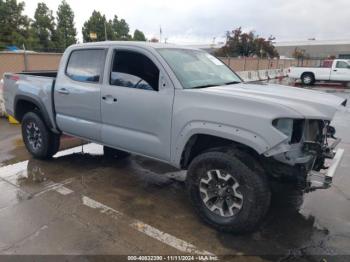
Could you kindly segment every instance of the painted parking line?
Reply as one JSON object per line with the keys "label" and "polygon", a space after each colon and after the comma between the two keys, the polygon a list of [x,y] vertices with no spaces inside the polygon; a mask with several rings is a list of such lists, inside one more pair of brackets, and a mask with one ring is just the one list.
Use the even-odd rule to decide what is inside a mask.
{"label": "painted parking line", "polygon": [[176,249],[185,253],[195,254],[198,255],[202,255],[215,256],[215,255],[209,252],[204,250],[200,250],[195,246],[185,241],[175,237],[167,233],[165,233],[151,226],[140,221],[136,221],[129,225],[138,231],[143,233],[150,237],[168,245]]}
{"label": "painted parking line", "polygon": [[[192,244],[178,238],[162,231],[150,225],[138,220],[131,219],[130,227],[154,239],[159,241],[180,251],[186,253],[194,254],[199,255],[204,255],[215,256],[215,255],[205,250],[201,250]],[[86,196],[82,196],[82,203],[87,206],[93,209],[99,209],[101,213],[108,215],[115,219],[118,219],[122,217],[127,217],[123,213],[101,203],[97,201]]]}
{"label": "painted parking line", "polygon": [[62,195],[67,195],[73,193],[73,191],[66,187],[62,185],[62,186],[55,189],[55,191],[61,194]]}
{"label": "painted parking line", "polygon": [[[104,214],[116,220],[123,218],[127,218],[130,228],[146,235],[181,252],[189,254],[215,256],[215,255],[210,252],[203,250],[188,242],[171,235],[139,220],[130,218],[121,212],[114,209],[87,196],[81,195],[82,204],[90,208],[95,209]],[[0,168],[0,179],[1,179],[10,183],[21,189],[19,186],[12,182],[13,181],[20,178],[24,178],[28,177],[28,171],[27,171],[29,160],[10,165],[1,167]],[[67,196],[75,192],[65,186],[75,181],[72,177],[58,183],[48,180],[43,183],[43,188],[38,192],[32,195],[32,197],[37,197],[52,191],[56,192],[63,196]],[[76,147],[58,152],[54,157],[55,158],[76,153],[81,153],[81,152],[98,155],[103,154],[103,147],[99,145],[91,143],[83,146]],[[179,180],[183,180],[183,174],[175,174],[178,172],[171,172],[166,175]]]}

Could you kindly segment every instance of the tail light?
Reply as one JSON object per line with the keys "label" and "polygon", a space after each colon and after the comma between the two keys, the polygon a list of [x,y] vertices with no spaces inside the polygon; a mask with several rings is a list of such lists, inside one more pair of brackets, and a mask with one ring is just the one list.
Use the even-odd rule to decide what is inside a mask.
{"label": "tail light", "polygon": [[17,75],[11,75],[10,79],[14,81],[17,81],[21,78]]}

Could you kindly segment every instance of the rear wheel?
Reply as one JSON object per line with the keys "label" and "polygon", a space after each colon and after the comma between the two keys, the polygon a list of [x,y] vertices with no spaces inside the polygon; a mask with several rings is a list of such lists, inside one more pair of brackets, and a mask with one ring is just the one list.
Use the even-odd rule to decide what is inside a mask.
{"label": "rear wheel", "polygon": [[25,145],[28,151],[36,158],[42,159],[46,159],[50,158],[58,151],[60,143],[60,136],[50,131],[45,124],[41,117],[39,113],[33,112],[29,112],[24,115],[21,123],[22,133],[22,137]]}
{"label": "rear wheel", "polygon": [[217,229],[223,231],[239,233],[250,232],[257,228],[268,209],[270,202],[270,191],[264,175],[258,169],[250,168],[245,164],[236,156],[237,151],[224,149],[204,153],[196,157],[191,163],[189,167],[186,181],[190,198],[194,208],[198,215],[207,223]]}
{"label": "rear wheel", "polygon": [[313,85],[315,81],[314,75],[310,73],[304,73],[301,78],[303,84],[306,85]]}

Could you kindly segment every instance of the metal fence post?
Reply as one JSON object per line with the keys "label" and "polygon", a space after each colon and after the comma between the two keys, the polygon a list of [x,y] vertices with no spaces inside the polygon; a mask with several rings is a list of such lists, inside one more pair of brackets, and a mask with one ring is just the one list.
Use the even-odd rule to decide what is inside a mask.
{"label": "metal fence post", "polygon": [[243,71],[246,71],[246,56],[244,56],[244,66]]}
{"label": "metal fence post", "polygon": [[24,50],[23,54],[24,62],[24,71],[28,71],[28,59],[26,51]]}

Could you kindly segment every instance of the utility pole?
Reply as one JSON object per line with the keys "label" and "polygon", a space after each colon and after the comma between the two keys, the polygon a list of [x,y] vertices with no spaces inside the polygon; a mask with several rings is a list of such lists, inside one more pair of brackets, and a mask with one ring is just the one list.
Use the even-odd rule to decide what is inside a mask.
{"label": "utility pole", "polygon": [[24,44],[22,45],[24,52],[23,51],[24,61],[24,70],[27,71],[28,71],[28,61],[26,49]]}

